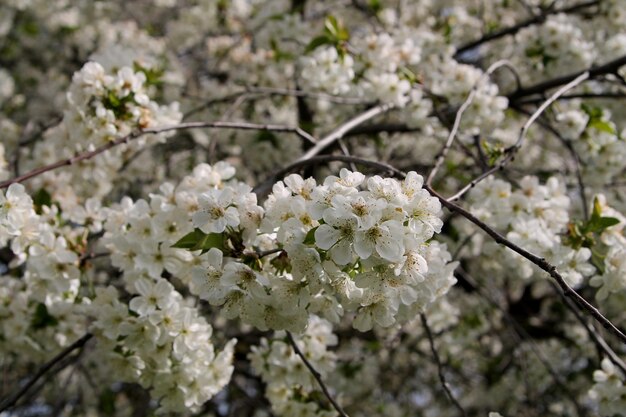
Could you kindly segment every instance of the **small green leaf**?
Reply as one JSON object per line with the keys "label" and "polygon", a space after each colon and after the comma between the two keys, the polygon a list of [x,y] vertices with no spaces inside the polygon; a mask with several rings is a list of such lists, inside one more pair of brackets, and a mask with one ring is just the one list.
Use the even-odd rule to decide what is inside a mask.
{"label": "small green leaf", "polygon": [[369,8],[371,9],[374,14],[375,12],[375,14],[381,11],[383,7],[381,1],[382,0],[369,0],[368,3]]}
{"label": "small green leaf", "polygon": [[205,235],[197,245],[191,250],[200,250],[204,253],[208,252],[212,248],[216,248],[222,250],[224,249],[224,235],[221,233],[210,233]]}
{"label": "small green leaf", "polygon": [[52,207],[52,199],[50,194],[43,188],[42,188],[37,191],[33,197],[33,202],[35,210],[37,214],[42,214],[42,207],[45,206]]}
{"label": "small green leaf", "polygon": [[602,207],[598,198],[596,196],[594,199],[593,205],[593,209],[591,219],[598,218],[600,218],[602,213]]}
{"label": "small green leaf", "polygon": [[606,229],[619,223],[621,223],[619,219],[611,217],[600,217],[602,218],[593,219],[588,223],[587,230],[595,233],[602,233]]}
{"label": "small green leaf", "polygon": [[34,329],[41,329],[45,328],[49,326],[55,326],[58,324],[58,320],[54,316],[50,315],[45,304],[39,303],[36,307],[34,315],[31,321],[31,327]]}
{"label": "small green leaf", "polygon": [[195,230],[191,232],[179,239],[174,245],[170,246],[174,248],[189,249],[190,250],[196,246],[205,235],[206,234],[199,229],[195,229]]}
{"label": "small green leaf", "polygon": [[404,66],[403,66],[399,68],[400,76],[404,78],[412,84],[414,84],[418,83],[418,79],[415,73],[410,69]]}
{"label": "small green leaf", "polygon": [[598,119],[593,119],[595,120],[590,120],[589,124],[588,122],[588,127],[591,127],[596,129],[596,130],[608,133],[614,135],[616,134],[616,131],[612,124],[606,121]]}
{"label": "small green leaf", "polygon": [[315,244],[315,232],[318,228],[320,226],[317,226],[308,231],[303,242],[306,245],[311,245]]}
{"label": "small green leaf", "polygon": [[328,15],[330,16],[327,16],[324,24],[325,26],[326,31],[335,38],[338,38],[339,28],[339,24],[337,20],[333,15]]}
{"label": "small green leaf", "polygon": [[605,273],[605,267],[604,262],[605,256],[601,254],[596,251],[592,250],[591,263],[597,268],[601,275]]}
{"label": "small green leaf", "polygon": [[206,234],[198,228],[184,236],[173,245],[171,247],[175,248],[186,249],[192,251],[200,250],[204,253],[215,247],[221,250],[224,250],[224,235],[221,233],[212,233]]}
{"label": "small green leaf", "polygon": [[581,109],[588,115],[590,119],[601,119],[603,115],[603,110],[599,107],[595,106],[591,106],[587,104],[583,103],[582,105],[581,103]]}
{"label": "small green leaf", "polygon": [[311,40],[304,50],[305,54],[310,52],[323,45],[328,45],[333,44],[333,42],[331,38],[330,38],[326,35],[320,35]]}
{"label": "small green leaf", "polygon": [[349,40],[349,33],[346,27],[332,15],[328,15],[325,21],[325,31],[330,37],[333,43],[337,43]]}
{"label": "small green leaf", "polygon": [[115,401],[116,399],[116,394],[112,390],[107,388],[100,394],[99,399],[99,409],[104,415],[111,416],[115,415],[116,409]]}
{"label": "small green leaf", "polygon": [[536,45],[534,46],[530,46],[525,49],[525,54],[526,56],[531,58],[536,57],[542,57],[544,54],[544,47],[541,45]]}

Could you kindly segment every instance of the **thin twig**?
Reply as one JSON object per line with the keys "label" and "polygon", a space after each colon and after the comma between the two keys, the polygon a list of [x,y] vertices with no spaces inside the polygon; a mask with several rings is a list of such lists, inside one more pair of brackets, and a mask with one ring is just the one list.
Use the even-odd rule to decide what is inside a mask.
{"label": "thin twig", "polygon": [[[338,139],[338,144],[343,154],[347,156],[351,156],[351,155],[343,139]],[[357,171],[356,165],[352,162],[350,162],[349,165],[351,170],[353,171]]]}
{"label": "thin twig", "polygon": [[506,156],[498,163],[471,181],[452,196],[447,199],[449,201],[454,201],[460,198],[468,191],[481,181],[491,175],[495,172],[504,168],[509,162],[513,160],[517,152],[521,147],[528,131],[532,125],[550,105],[566,92],[574,88],[585,80],[589,78],[589,73],[587,72],[582,74],[567,84],[562,87],[557,91],[548,99],[534,112],[521,129],[518,137],[514,145],[506,149]]}
{"label": "thin twig", "polygon": [[391,103],[385,103],[374,107],[344,123],[327,135],[321,139],[310,149],[303,155],[294,162],[298,162],[310,159],[312,157],[317,155],[351,130],[369,120],[394,108],[396,106]]}
{"label": "thin twig", "polygon": [[562,8],[554,9],[509,27],[489,33],[476,40],[467,43],[457,48],[454,58],[458,60],[460,55],[467,51],[477,47],[485,43],[501,38],[508,35],[512,35],[524,28],[530,26],[543,23],[549,15],[562,13],[564,14],[571,13],[600,4],[600,0],[593,0]]}
{"label": "thin twig", "polygon": [[443,366],[435,346],[433,336],[430,328],[427,321],[425,314],[421,313],[420,318],[423,325],[430,344],[430,348],[437,366],[439,379],[448,399],[450,400],[459,411],[462,416],[467,416],[466,412],[462,406],[454,396],[449,388],[443,372]]}
{"label": "thin twig", "polygon": [[311,135],[299,127],[293,127],[284,125],[262,124],[258,124],[243,122],[189,122],[176,125],[140,130],[118,138],[91,151],[78,154],[70,158],[64,159],[48,165],[34,169],[24,174],[2,182],[0,182],[0,189],[5,188],[14,183],[20,183],[49,171],[65,166],[71,165],[81,161],[90,159],[97,155],[123,143],[127,143],[138,138],[148,134],[157,134],[172,131],[197,128],[222,129],[255,130],[293,133],[310,142],[314,143],[318,142]]}
{"label": "thin twig", "polygon": [[614,60],[599,66],[593,66],[587,69],[563,76],[547,80],[526,88],[519,89],[506,96],[511,101],[517,101],[522,98],[538,94],[542,94],[551,89],[559,87],[570,82],[585,73],[589,73],[589,78],[592,79],[599,76],[607,74],[616,74],[618,69],[626,64],[626,54]]}
{"label": "thin twig", "polygon": [[452,145],[459,129],[463,113],[468,109],[482,84],[488,79],[491,74],[499,68],[505,66],[511,66],[510,62],[506,60],[500,60],[491,65],[479,79],[471,89],[466,99],[462,104],[456,113],[455,119],[445,144],[439,153],[436,159],[435,164],[428,176],[425,183],[431,185],[433,180],[444,161],[448,152]]}
{"label": "thin twig", "polygon": [[449,201],[439,194],[429,186],[423,187],[440,201],[442,205],[466,218],[484,231],[497,243],[505,246],[522,256],[549,274],[557,283],[566,296],[574,300],[581,308],[587,312],[598,322],[611,333],[617,337],[622,343],[626,344],[626,335],[619,329],[596,308],[570,287],[554,266],[541,257],[535,255],[515,244],[495,230],[463,208]]}
{"label": "thin twig", "polygon": [[347,97],[322,93],[310,92],[302,90],[277,88],[271,87],[246,87],[246,91],[250,93],[273,95],[302,97],[322,100],[338,104],[348,104],[352,105],[357,104],[365,104],[369,102],[360,97]]}
{"label": "thin twig", "polygon": [[[616,99],[618,100],[626,98],[626,93],[622,92],[606,92],[602,93],[576,93],[564,95],[559,98],[560,101],[564,100],[585,99],[595,100],[606,99]],[[542,97],[536,97],[517,101],[517,104],[521,105],[526,104],[536,104],[544,100]]]}
{"label": "thin twig", "polygon": [[93,334],[87,333],[72,344],[67,347],[58,354],[51,360],[41,367],[35,375],[22,387],[2,402],[0,406],[0,413],[15,405],[18,400],[42,377],[55,365],[76,349],[80,349],[84,347],[87,342],[93,337]]}
{"label": "thin twig", "polygon": [[[475,280],[468,274],[460,268],[454,273],[474,287],[475,291],[488,302],[502,313],[505,320],[511,324],[515,333],[520,341],[525,340],[528,342],[531,350],[556,382],[566,394],[575,407],[579,416],[582,416],[586,414],[584,410],[573,395],[563,379],[553,367],[549,359],[545,357],[540,348],[532,337],[514,317],[490,295],[488,291],[483,291]],[[563,297],[564,301],[571,302],[571,300]]]}
{"label": "thin twig", "polygon": [[593,324],[587,322],[583,316],[582,317],[576,307],[570,299],[563,297],[563,294],[558,289],[554,283],[552,283],[554,287],[563,299],[568,309],[573,313],[576,318],[583,326],[600,351],[604,352],[611,362],[619,368],[620,368],[624,376],[626,376],[626,364],[613,350],[599,333],[598,333]]}
{"label": "thin twig", "polygon": [[326,386],[321,377],[321,375],[311,364],[299,348],[292,335],[289,331],[286,332],[288,340],[294,351],[301,359],[313,376],[322,390],[324,394],[327,398],[335,410],[343,417],[348,417],[348,416],[341,407],[334,399],[328,390]]}
{"label": "thin twig", "polygon": [[[586,188],[582,174],[582,162],[578,153],[573,146],[572,141],[567,139],[555,128],[550,124],[539,119],[537,120],[537,124],[555,136],[570,153],[574,162],[574,167],[581,199],[581,205],[585,219],[589,219],[589,211],[586,196]],[[531,113],[515,105],[510,108],[524,114],[530,115]]]}

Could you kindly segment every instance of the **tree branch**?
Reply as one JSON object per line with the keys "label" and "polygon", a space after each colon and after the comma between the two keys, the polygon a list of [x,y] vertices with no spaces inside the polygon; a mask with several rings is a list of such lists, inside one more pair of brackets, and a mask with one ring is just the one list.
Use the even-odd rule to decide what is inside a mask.
{"label": "tree branch", "polygon": [[535,255],[515,244],[495,230],[463,208],[449,201],[439,194],[429,186],[423,187],[428,190],[434,197],[438,198],[442,205],[452,211],[457,213],[473,223],[480,228],[486,233],[497,243],[505,246],[528,260],[549,274],[557,283],[565,295],[573,300],[584,310],[591,315],[594,319],[626,345],[626,335],[619,329],[596,308],[571,288],[553,265],[548,262],[543,258]]}
{"label": "tree branch", "polygon": [[578,85],[589,77],[589,73],[585,72],[561,88],[556,92],[537,109],[529,118],[522,128],[515,144],[505,150],[506,154],[503,160],[496,164],[491,168],[483,173],[467,184],[455,194],[447,199],[453,201],[458,199],[477,184],[497,171],[503,169],[509,162],[513,160],[517,152],[521,147],[525,137],[530,127],[553,102],[566,92]]}
{"label": "tree branch", "polygon": [[65,166],[71,165],[81,161],[90,159],[97,155],[123,143],[127,143],[148,134],[157,134],[172,131],[197,128],[252,130],[268,131],[293,133],[304,139],[313,143],[317,143],[316,139],[299,127],[294,127],[282,125],[262,124],[258,124],[243,122],[189,122],[176,125],[140,130],[118,138],[93,150],[78,154],[70,158],[58,161],[52,164],[34,169],[24,174],[2,182],[0,182],[0,189],[6,188],[15,183],[20,183],[49,171]]}
{"label": "tree branch", "polygon": [[324,394],[327,398],[335,410],[343,417],[348,417],[348,416],[338,403],[334,399],[328,390],[321,377],[321,375],[311,364],[306,358],[297,345],[292,335],[289,331],[286,331],[287,337],[290,344],[294,351],[301,359],[313,376],[322,390]]}
{"label": "tree branch", "polygon": [[298,162],[310,159],[312,157],[317,155],[357,126],[369,120],[394,108],[396,106],[391,103],[385,103],[374,107],[359,115],[349,120],[318,141],[314,146],[294,162]]}
{"label": "tree branch", "polygon": [[436,350],[432,333],[427,321],[425,314],[421,313],[420,316],[421,321],[424,328],[429,341],[431,351],[433,355],[438,371],[438,375],[442,386],[448,398],[454,405],[459,411],[462,416],[466,417],[467,413],[462,406],[454,396],[450,390],[446,381],[445,376],[443,372],[443,366],[440,360],[437,350]]}
{"label": "tree branch", "polygon": [[509,27],[489,33],[476,40],[467,43],[457,48],[454,58],[458,60],[460,55],[483,44],[503,37],[509,35],[513,35],[522,29],[530,26],[543,23],[550,15],[562,13],[564,14],[571,13],[600,4],[600,0],[593,0],[562,8],[557,8],[547,11],[544,13]]}
{"label": "tree branch", "polygon": [[17,403],[18,400],[42,377],[59,362],[75,350],[83,348],[88,341],[93,337],[93,334],[87,333],[72,344],[67,347],[58,354],[51,360],[41,367],[38,371],[23,387],[19,389],[12,395],[6,398],[0,405],[0,413],[8,409]]}
{"label": "tree branch", "polygon": [[548,90],[568,83],[579,77],[585,73],[589,73],[589,80],[599,76],[607,74],[616,73],[618,69],[626,64],[626,55],[625,55],[600,66],[593,66],[585,70],[580,71],[567,75],[547,80],[529,87],[518,89],[507,96],[510,101],[516,101],[521,98],[537,94],[543,94]]}
{"label": "tree branch", "polygon": [[459,128],[463,114],[471,104],[479,88],[482,84],[494,71],[503,66],[512,67],[510,62],[506,60],[500,60],[491,65],[484,74],[483,74],[472,88],[467,97],[456,113],[455,119],[445,144],[437,156],[434,166],[430,172],[425,182],[427,185],[431,185],[433,180],[444,161],[447,154],[453,143]]}

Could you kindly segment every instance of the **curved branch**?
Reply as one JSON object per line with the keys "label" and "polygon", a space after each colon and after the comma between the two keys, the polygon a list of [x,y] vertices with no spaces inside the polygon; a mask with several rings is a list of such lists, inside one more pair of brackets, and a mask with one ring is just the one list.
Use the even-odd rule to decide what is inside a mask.
{"label": "curved branch", "polygon": [[[429,186],[424,186],[426,190],[440,201],[443,206],[469,220],[489,235],[496,243],[504,245],[528,260],[549,274],[557,283],[565,295],[573,300],[599,323],[619,339],[622,343],[626,344],[626,335],[619,329],[596,308],[571,288],[553,265],[548,262],[543,258],[537,256],[520,247],[509,240],[466,210],[446,199]],[[300,167],[333,161],[340,161],[353,162],[374,167],[383,170],[388,170],[400,178],[404,178],[406,174],[394,167],[386,164],[343,155],[324,155],[308,160],[297,162],[275,174],[271,179],[284,174]],[[254,189],[255,193],[259,194],[259,188],[264,188],[265,182]]]}
{"label": "curved branch", "polygon": [[310,149],[306,153],[295,161],[298,162],[309,159],[314,156],[318,155],[322,151],[328,147],[356,127],[369,120],[394,108],[396,106],[391,103],[385,103],[374,107],[344,123],[320,140]]}
{"label": "curved branch", "polygon": [[78,154],[72,157],[58,161],[52,164],[34,169],[24,174],[2,182],[0,182],[0,189],[6,188],[15,183],[20,183],[49,171],[65,166],[71,165],[81,161],[90,159],[118,145],[129,142],[148,134],[157,134],[172,131],[197,128],[230,129],[243,130],[255,130],[293,133],[310,142],[317,143],[316,139],[299,127],[294,127],[282,125],[262,124],[258,124],[243,122],[188,122],[170,126],[140,130],[118,138],[91,151]]}
{"label": "curved branch", "polygon": [[[557,129],[547,122],[540,119],[537,120],[537,124],[557,138],[569,152],[574,162],[574,168],[577,180],[579,191],[581,198],[581,205],[585,219],[589,219],[589,211],[586,196],[586,188],[582,173],[582,162],[580,156],[573,146],[572,141],[565,138]],[[517,106],[512,106],[511,108],[516,111],[530,116],[531,113]]]}
{"label": "curved branch", "polygon": [[434,166],[430,172],[425,182],[428,185],[432,184],[433,180],[444,161],[447,154],[453,143],[460,125],[463,113],[469,108],[482,83],[494,72],[499,68],[504,66],[512,68],[512,66],[510,62],[506,60],[500,60],[491,65],[483,75],[479,79],[472,88],[467,97],[458,110],[452,127],[450,130],[447,140],[437,157]]}
{"label": "curved branch", "polygon": [[577,303],[580,307],[591,315],[594,319],[626,345],[626,335],[619,329],[596,308],[580,295],[571,288],[557,270],[555,266],[546,261],[545,258],[539,257],[520,247],[509,240],[495,230],[463,208],[449,201],[428,186],[423,187],[432,195],[440,200],[442,205],[454,212],[464,217],[480,228],[486,233],[497,243],[505,246],[528,260],[549,274],[557,283],[565,295]]}
{"label": "curved branch", "polygon": [[5,399],[0,405],[0,413],[15,405],[20,398],[25,395],[28,390],[42,377],[54,367],[58,363],[72,352],[75,350],[83,348],[88,341],[93,337],[93,334],[87,333],[72,344],[67,347],[39,369],[37,373],[33,377],[29,379],[27,383],[13,394]]}
{"label": "curved branch", "polygon": [[421,313],[420,316],[421,321],[424,328],[429,341],[430,346],[438,371],[438,375],[442,386],[448,398],[454,405],[459,411],[462,416],[466,417],[467,413],[462,406],[454,396],[449,388],[443,372],[443,366],[439,357],[437,350],[436,350],[432,333],[427,321],[425,314]]}
{"label": "curved branch", "polygon": [[506,149],[507,156],[501,161],[471,181],[455,194],[447,199],[453,201],[458,199],[477,184],[497,171],[503,169],[509,162],[513,160],[517,152],[521,147],[527,133],[529,129],[532,125],[550,105],[566,92],[570,90],[589,78],[589,73],[585,72],[561,88],[556,92],[537,109],[529,118],[522,128],[515,144]]}
{"label": "curved branch", "polygon": [[327,398],[335,410],[343,417],[349,417],[341,407],[334,399],[328,390],[321,377],[321,375],[312,365],[306,358],[302,352],[297,345],[291,333],[288,330],[286,333],[289,342],[294,351],[301,359],[313,376],[322,390],[324,394]]}
{"label": "curved branch", "polygon": [[459,60],[459,56],[464,53],[483,44],[503,37],[509,35],[513,35],[522,29],[530,26],[543,23],[550,15],[562,13],[571,13],[600,4],[600,0],[592,0],[567,7],[554,9],[509,27],[489,33],[476,40],[467,43],[457,48],[454,58]]}
{"label": "curved branch", "polygon": [[614,60],[599,66],[593,66],[587,69],[563,76],[544,81],[529,87],[518,89],[507,96],[510,101],[516,101],[521,98],[537,94],[543,94],[548,90],[554,88],[559,87],[572,81],[585,73],[589,73],[589,78],[592,79],[599,76],[607,74],[615,74],[620,67],[626,65],[626,54]]}

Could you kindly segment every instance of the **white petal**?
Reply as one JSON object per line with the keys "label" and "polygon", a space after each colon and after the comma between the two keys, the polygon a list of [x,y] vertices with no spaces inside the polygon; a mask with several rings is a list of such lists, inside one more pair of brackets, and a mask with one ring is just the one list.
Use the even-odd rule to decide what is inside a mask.
{"label": "white petal", "polygon": [[315,242],[318,247],[324,250],[328,250],[336,243],[340,236],[340,231],[337,230],[325,224],[319,226],[315,233]]}

